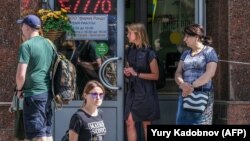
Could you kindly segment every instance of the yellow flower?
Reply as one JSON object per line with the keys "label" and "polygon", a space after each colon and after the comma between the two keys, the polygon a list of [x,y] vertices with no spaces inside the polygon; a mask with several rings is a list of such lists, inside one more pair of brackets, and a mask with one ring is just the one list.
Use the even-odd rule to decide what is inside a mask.
{"label": "yellow flower", "polygon": [[48,13],[47,16],[49,17],[53,17],[54,14],[52,13]]}
{"label": "yellow flower", "polygon": [[47,16],[42,16],[41,18],[42,22],[45,22],[47,20]]}
{"label": "yellow flower", "polygon": [[57,19],[59,19],[59,16],[55,14],[52,15]]}
{"label": "yellow flower", "polygon": [[55,11],[54,13],[57,15],[61,15],[62,12],[60,11]]}
{"label": "yellow flower", "polygon": [[62,8],[61,7],[61,11],[64,13],[67,13],[67,10]]}
{"label": "yellow flower", "polygon": [[75,33],[73,28],[67,15],[68,11],[65,9],[61,8],[60,10],[56,11],[54,11],[46,9],[39,9],[37,12],[37,14],[40,18],[42,22],[43,26],[43,30],[46,32],[50,31],[51,30],[60,30],[71,34],[71,35]]}

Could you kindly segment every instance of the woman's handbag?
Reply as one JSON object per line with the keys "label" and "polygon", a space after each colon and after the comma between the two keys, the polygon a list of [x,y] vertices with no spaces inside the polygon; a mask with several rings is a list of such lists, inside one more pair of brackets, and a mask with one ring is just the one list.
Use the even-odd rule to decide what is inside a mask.
{"label": "woman's handbag", "polygon": [[67,130],[61,140],[62,141],[69,141],[69,130]]}
{"label": "woman's handbag", "polygon": [[208,101],[208,93],[201,91],[193,91],[192,93],[187,96],[183,98],[183,109],[187,111],[196,112],[200,113],[204,112],[205,109],[207,105]]}

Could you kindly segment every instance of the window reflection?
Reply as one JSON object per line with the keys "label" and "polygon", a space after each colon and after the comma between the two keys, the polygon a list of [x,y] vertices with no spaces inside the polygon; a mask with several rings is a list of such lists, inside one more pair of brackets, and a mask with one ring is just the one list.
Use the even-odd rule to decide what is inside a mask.
{"label": "window reflection", "polygon": [[[184,27],[189,24],[194,23],[195,19],[195,0],[158,0],[156,1],[148,0],[148,30],[151,40],[152,45],[154,46],[160,59],[164,62],[167,79],[171,80],[174,78],[174,74],[181,54],[186,47],[182,40],[184,36],[182,32]],[[163,91],[168,91],[167,86],[161,90]]]}
{"label": "window reflection", "polygon": [[[71,10],[71,14],[89,14],[108,15],[108,25],[107,23],[108,29],[108,36],[107,40],[94,39],[89,40],[84,38],[75,40],[71,40],[69,41],[74,43],[74,47],[65,47],[63,44],[69,40],[66,35],[61,36],[57,42],[57,46],[60,52],[65,54],[67,57],[71,58],[75,65],[77,70],[77,91],[74,100],[82,100],[82,92],[84,87],[88,80],[96,79],[100,81],[98,76],[99,70],[100,65],[109,58],[117,56],[117,7],[116,9],[117,4],[117,0],[109,0],[102,3],[104,7],[98,7],[97,11],[89,11],[92,9],[88,9],[88,13],[81,10],[86,3],[84,3],[76,9],[75,11],[71,4],[75,5],[74,0],[61,3],[59,1],[55,1],[55,9],[59,9],[62,7],[69,7]],[[105,72],[105,76],[111,85],[112,83],[115,87],[117,83],[116,78],[117,75],[116,62],[107,65]],[[104,99],[105,100],[116,100],[117,96],[117,91],[115,90],[106,89],[106,93]],[[91,7],[96,7],[97,5],[96,1],[89,1]],[[87,67],[93,68],[89,71],[85,71]],[[88,48],[90,49],[84,53],[83,51]],[[74,52],[73,57],[71,56]],[[109,11],[107,14],[107,10]],[[109,3],[106,5],[104,4]],[[84,66],[85,64],[86,68]]]}

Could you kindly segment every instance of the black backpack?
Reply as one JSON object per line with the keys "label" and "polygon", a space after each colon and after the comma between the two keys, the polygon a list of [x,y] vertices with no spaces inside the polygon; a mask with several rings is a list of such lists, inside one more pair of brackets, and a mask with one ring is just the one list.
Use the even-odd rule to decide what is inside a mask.
{"label": "black backpack", "polygon": [[[149,49],[154,51],[156,54],[156,60],[158,65],[159,73],[159,77],[157,81],[156,79],[156,87],[157,89],[161,89],[161,88],[165,87],[166,83],[166,71],[165,66],[163,62],[159,57],[158,55],[152,47],[149,47]],[[147,53],[147,57],[148,59],[149,50]]]}
{"label": "black backpack", "polygon": [[157,81],[156,80],[156,85],[157,89],[161,89],[161,88],[165,87],[166,83],[166,79],[165,66],[163,62],[162,63],[162,59],[161,61],[157,55],[157,59],[156,57],[157,61],[159,70],[159,77]]}
{"label": "black backpack", "polygon": [[53,43],[49,40],[48,40],[52,46],[55,54],[56,54],[56,57],[54,61],[52,66],[51,71],[52,77],[51,75],[52,83],[52,91],[54,99],[57,105],[58,104],[62,106],[62,105],[69,104],[72,100],[74,97],[76,90],[76,70],[74,64],[69,60],[63,55],[58,53]]}

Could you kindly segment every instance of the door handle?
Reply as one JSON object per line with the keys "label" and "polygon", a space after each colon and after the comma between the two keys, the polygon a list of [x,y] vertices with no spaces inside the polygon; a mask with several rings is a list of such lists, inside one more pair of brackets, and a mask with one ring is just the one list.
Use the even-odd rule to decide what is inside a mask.
{"label": "door handle", "polygon": [[104,61],[100,67],[99,72],[99,77],[102,84],[106,87],[113,90],[117,90],[121,89],[121,86],[114,86],[111,84],[110,83],[105,75],[105,70],[107,67],[107,65],[114,61],[122,60],[121,59],[121,57],[112,57],[114,58],[110,58]]}

